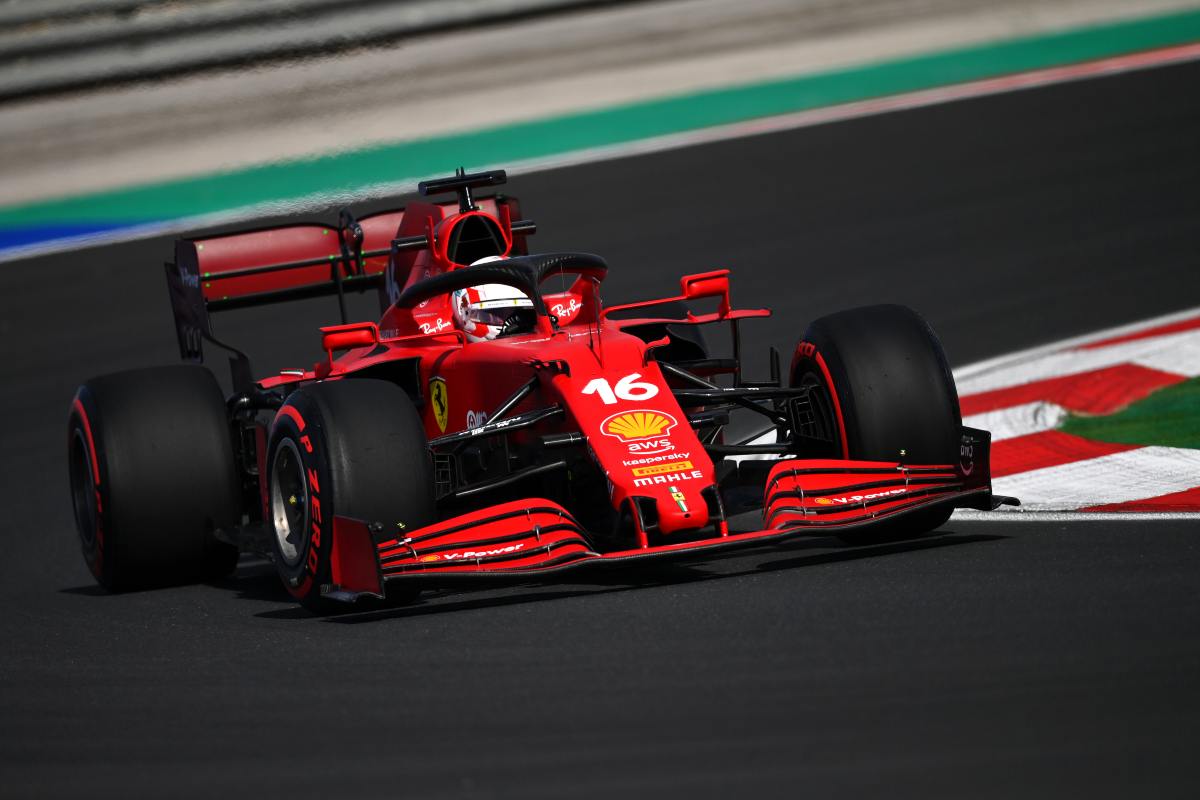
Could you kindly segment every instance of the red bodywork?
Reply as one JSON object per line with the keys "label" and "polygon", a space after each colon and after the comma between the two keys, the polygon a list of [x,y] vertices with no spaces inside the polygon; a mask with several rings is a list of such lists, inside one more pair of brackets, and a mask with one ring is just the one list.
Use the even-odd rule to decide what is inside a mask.
{"label": "red bodywork", "polygon": [[[258,380],[256,389],[283,393],[309,382],[342,380],[384,364],[405,364],[430,442],[544,409],[559,409],[537,423],[506,434],[513,447],[535,450],[546,436],[582,434],[590,463],[605,476],[611,508],[630,511],[635,537],[620,549],[602,549],[568,507],[540,496],[536,481],[529,481],[528,498],[491,505],[486,498],[402,539],[374,540],[367,520],[336,519],[330,595],[348,600],[360,594],[383,595],[385,582],[472,576],[530,576],[587,564],[690,553],[874,524],[939,503],[991,507],[986,433],[964,429],[964,464],[923,465],[786,458],[773,463],[762,490],[763,521],[755,530],[731,531],[719,498],[717,469],[675,395],[679,380],[664,373],[655,355],[670,339],[648,340],[630,331],[657,325],[734,325],[742,319],[770,316],[766,309],[733,309],[727,269],[684,276],[679,296],[602,309],[595,275],[581,275],[541,296],[556,322],[539,315],[533,331],[491,341],[471,342],[453,327],[449,295],[432,297],[406,308],[396,302],[404,290],[432,277],[463,268],[449,248],[468,226],[499,233],[495,250],[505,256],[524,252],[525,233],[513,230],[518,208],[513,200],[488,198],[463,211],[454,203],[419,203],[359,220],[361,235],[325,226],[297,226],[180,242],[175,265],[168,267],[182,346],[197,333],[187,330],[190,281],[199,280],[204,312],[194,314],[201,338],[209,338],[207,310],[289,293],[299,295],[335,279],[349,288],[361,281],[380,291],[385,308],[379,321],[323,327],[324,358],[311,368]],[[671,301],[707,300],[715,311],[678,317],[627,315]],[[536,385],[498,421],[487,417],[533,378]],[[259,475],[267,474],[261,428],[257,453]],[[716,366],[707,377],[737,370]],[[838,443],[844,456],[844,430]]]}

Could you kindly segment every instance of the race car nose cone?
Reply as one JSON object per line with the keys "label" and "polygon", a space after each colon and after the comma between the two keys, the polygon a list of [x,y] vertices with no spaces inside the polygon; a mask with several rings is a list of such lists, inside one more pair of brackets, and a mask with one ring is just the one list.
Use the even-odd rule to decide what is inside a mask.
{"label": "race car nose cone", "polygon": [[668,485],[666,495],[656,498],[656,505],[659,517],[658,521],[660,532],[667,535],[680,531],[700,528],[707,524],[709,518],[707,505],[700,496],[693,493],[686,493],[680,485]]}

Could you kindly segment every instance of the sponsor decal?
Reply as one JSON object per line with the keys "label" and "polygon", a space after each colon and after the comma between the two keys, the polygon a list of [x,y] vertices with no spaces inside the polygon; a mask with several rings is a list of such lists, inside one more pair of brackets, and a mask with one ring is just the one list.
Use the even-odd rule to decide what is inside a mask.
{"label": "sponsor decal", "polygon": [[467,428],[472,429],[481,427],[486,424],[488,417],[488,413],[480,411],[467,410],[466,421]]}
{"label": "sponsor decal", "polygon": [[[516,422],[517,420],[511,418],[493,422],[490,429],[491,431],[500,430]],[[482,426],[469,430],[472,436],[484,434],[484,426]]]}
{"label": "sponsor decal", "polygon": [[633,482],[635,487],[649,486],[656,484],[670,484],[677,481],[688,481],[698,479],[702,479],[704,476],[702,470],[692,470],[690,471],[675,473],[669,475],[657,475],[649,477],[635,478]]}
{"label": "sponsor decal", "polygon": [[686,459],[690,458],[690,452],[685,452],[679,453],[671,452],[666,454],[646,457],[622,460],[622,464],[627,467],[633,467],[641,465],[658,463],[667,460]]}
{"label": "sponsor decal", "polygon": [[666,412],[648,409],[640,409],[626,412],[620,412],[609,417],[601,423],[602,434],[616,438],[626,444],[654,439],[669,445],[669,440],[661,437],[666,437],[677,423],[674,417]]}
{"label": "sponsor decal", "polygon": [[676,502],[682,512],[686,514],[689,510],[686,504],[684,495],[677,486],[671,485],[668,488],[671,498]]}
{"label": "sponsor decal", "polygon": [[430,380],[429,389],[430,402],[433,408],[435,419],[440,430],[443,434],[446,430],[449,416],[448,399],[448,391],[445,379],[441,377],[434,377]]}
{"label": "sponsor decal", "polygon": [[420,329],[423,334],[434,334],[439,333],[451,327],[451,323],[439,317],[432,323],[420,323]]}
{"label": "sponsor decal", "polygon": [[633,475],[637,477],[641,477],[653,475],[674,473],[693,469],[695,467],[690,460],[683,460],[632,468]]}
{"label": "sponsor decal", "polygon": [[489,300],[477,300],[473,298],[472,299],[478,309],[486,310],[497,308],[522,307],[528,307],[531,301],[520,298],[504,298]]}
{"label": "sponsor decal", "polygon": [[188,288],[197,289],[199,288],[199,274],[191,274],[182,264],[178,268],[180,279],[183,285]]}
{"label": "sponsor decal", "polygon": [[394,265],[390,264],[385,271],[385,285],[387,298],[389,304],[394,304],[398,299],[402,292],[403,285],[397,280]]}
{"label": "sponsor decal", "polygon": [[418,560],[422,562],[451,561],[486,557],[514,553],[524,548],[524,543],[510,545],[494,548],[437,554],[423,556]]}
{"label": "sponsor decal", "polygon": [[974,438],[967,435],[962,435],[960,443],[960,469],[964,476],[970,476],[974,468]]}
{"label": "sponsor decal", "polygon": [[646,455],[668,453],[674,450],[675,446],[670,439],[662,438],[664,439],[654,439],[634,442],[627,444],[628,452],[632,455]]}
{"label": "sponsor decal", "polygon": [[552,305],[550,309],[552,314],[561,322],[565,322],[574,317],[577,312],[582,308],[582,305],[576,298],[572,297],[568,303],[556,303]]}
{"label": "sponsor decal", "polygon": [[905,494],[907,490],[903,488],[896,488],[876,492],[829,498],[823,497],[815,498],[815,502],[820,505],[827,505],[858,503],[868,500],[891,496]]}

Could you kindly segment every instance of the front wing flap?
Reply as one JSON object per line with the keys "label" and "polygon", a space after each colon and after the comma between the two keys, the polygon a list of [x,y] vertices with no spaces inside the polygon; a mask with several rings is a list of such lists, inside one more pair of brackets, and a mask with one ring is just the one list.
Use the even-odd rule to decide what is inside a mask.
{"label": "front wing flap", "polygon": [[763,529],[639,549],[598,553],[588,534],[563,506],[541,497],[515,501],[474,511],[377,543],[366,521],[335,517],[331,584],[325,588],[325,596],[350,602],[363,595],[382,597],[387,581],[449,582],[458,578],[531,579],[580,566],[702,554],[715,550],[763,544],[803,535],[854,530],[888,523],[918,510],[944,506],[991,509],[1002,503],[1014,504],[1019,501],[991,494],[988,454],[990,434],[963,427],[960,462],[953,465],[913,465],[888,462],[789,459],[780,461],[770,472],[764,492]]}

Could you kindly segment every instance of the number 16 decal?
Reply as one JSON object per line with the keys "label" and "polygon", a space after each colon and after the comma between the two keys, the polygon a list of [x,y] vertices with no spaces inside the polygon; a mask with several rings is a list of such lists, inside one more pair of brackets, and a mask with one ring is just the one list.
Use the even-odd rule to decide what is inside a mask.
{"label": "number 16 decal", "polygon": [[655,384],[637,380],[641,377],[640,373],[633,373],[623,377],[616,383],[615,387],[610,384],[606,378],[597,378],[591,381],[580,392],[585,395],[597,394],[605,405],[617,404],[619,400],[634,401],[642,401],[655,397],[660,391]]}

